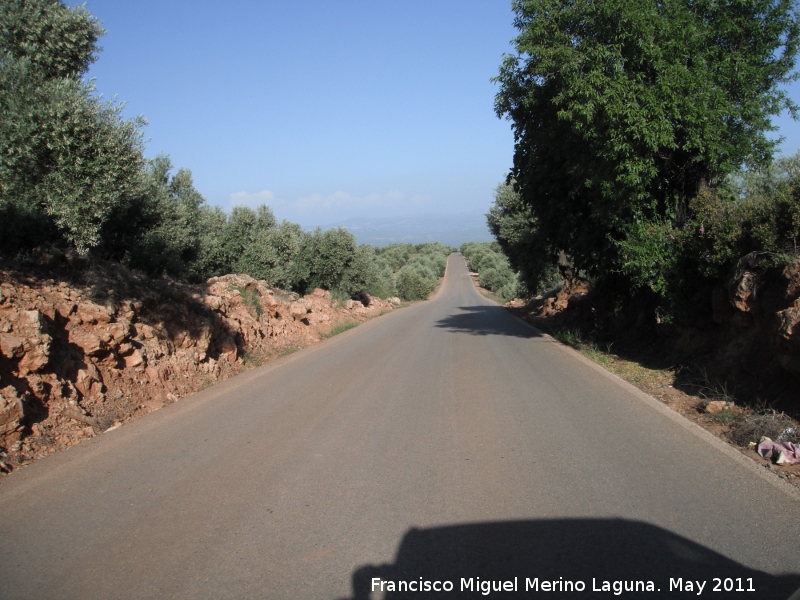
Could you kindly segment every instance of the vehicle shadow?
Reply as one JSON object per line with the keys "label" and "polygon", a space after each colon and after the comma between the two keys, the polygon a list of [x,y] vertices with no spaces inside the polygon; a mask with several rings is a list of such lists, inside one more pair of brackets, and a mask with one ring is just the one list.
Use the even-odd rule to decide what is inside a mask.
{"label": "vehicle shadow", "polygon": [[456,308],[458,312],[436,321],[435,326],[456,333],[466,333],[479,336],[498,335],[526,338],[542,337],[542,333],[518,319],[511,316],[502,306],[480,305],[474,306],[463,306]]}
{"label": "vehicle shadow", "polygon": [[[800,586],[800,574],[773,575],[749,568],[701,545],[655,525],[624,519],[554,519],[466,524],[424,529],[410,529],[404,536],[393,564],[362,566],[352,573],[353,600],[443,597],[449,598],[508,597],[529,597],[540,593],[557,598],[616,597],[678,598],[698,595],[700,584],[704,595],[716,598],[739,598],[744,597],[786,599]],[[452,582],[452,591],[425,591],[425,582]],[[507,581],[510,588],[516,580],[516,590],[495,591],[492,587]],[[422,584],[422,592],[405,590],[399,582],[410,582],[415,590]]]}

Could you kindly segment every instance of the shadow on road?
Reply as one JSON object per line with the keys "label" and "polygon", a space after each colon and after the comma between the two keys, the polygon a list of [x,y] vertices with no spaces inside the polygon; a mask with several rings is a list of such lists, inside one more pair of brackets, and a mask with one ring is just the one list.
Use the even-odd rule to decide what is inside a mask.
{"label": "shadow on road", "polygon": [[527,338],[542,337],[541,333],[508,314],[504,307],[496,306],[479,305],[458,307],[458,312],[436,322],[436,327],[447,329],[452,332],[461,332],[473,335],[500,335]]}
{"label": "shadow on road", "polygon": [[[385,599],[430,597],[463,598],[498,597],[506,598],[544,595],[555,598],[669,598],[696,597],[702,584],[702,597],[787,599],[800,584],[799,574],[775,576],[748,568],[718,553],[654,525],[622,519],[562,519],[470,524],[427,529],[410,529],[403,538],[394,564],[362,566],[352,574],[353,600],[380,598],[380,580],[394,583],[395,591],[389,591],[389,583],[384,583]],[[452,592],[399,591],[401,581],[414,583],[414,590],[421,582],[452,582]],[[516,577],[517,591],[485,592],[487,582],[513,582]],[[625,582],[635,587],[639,581],[639,591],[625,591]],[[462,588],[462,579],[472,583],[472,591]],[[538,578],[538,590],[525,586]],[[550,590],[544,590],[543,581],[553,582]],[[654,592],[643,591],[651,581]],[[775,557],[776,568],[781,564],[780,557]]]}

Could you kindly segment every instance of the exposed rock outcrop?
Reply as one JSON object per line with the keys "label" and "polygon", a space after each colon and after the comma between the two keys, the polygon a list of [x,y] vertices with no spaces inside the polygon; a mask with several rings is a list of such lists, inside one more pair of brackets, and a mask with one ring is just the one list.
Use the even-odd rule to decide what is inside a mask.
{"label": "exposed rock outcrop", "polygon": [[[151,411],[269,358],[287,347],[303,346],[317,341],[341,320],[360,320],[392,309],[392,303],[375,298],[334,307],[329,292],[319,289],[304,298],[276,289],[243,274],[211,278],[203,285],[180,284],[165,279],[151,280],[106,264],[100,271],[78,271],[53,259],[45,264],[48,276],[29,277],[0,269],[0,472],[7,472],[31,459],[92,436],[118,423]],[[66,283],[76,277],[78,284]]]}

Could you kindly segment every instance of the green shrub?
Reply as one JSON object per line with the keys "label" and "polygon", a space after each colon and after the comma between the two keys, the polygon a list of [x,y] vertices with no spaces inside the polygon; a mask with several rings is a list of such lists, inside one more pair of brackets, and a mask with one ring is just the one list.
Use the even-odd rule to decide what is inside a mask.
{"label": "green shrub", "polygon": [[520,293],[518,281],[516,281],[506,283],[495,292],[495,294],[500,301],[504,303],[518,297]]}
{"label": "green shrub", "polygon": [[384,269],[378,272],[375,278],[366,290],[370,295],[385,299],[386,298],[398,296],[398,292],[395,283],[392,270],[384,268]]}
{"label": "green shrub", "polygon": [[406,265],[398,271],[396,279],[396,288],[401,297],[405,300],[417,300],[426,299],[435,288],[436,284],[436,279],[432,277],[430,271],[412,266]]}
{"label": "green shrub", "polygon": [[743,174],[714,189],[705,186],[692,201],[693,212],[690,216],[669,220],[635,223],[627,227],[624,239],[617,241],[622,272],[637,290],[644,290],[651,294],[654,306],[662,318],[684,320],[710,317],[712,289],[733,272],[742,259],[747,259],[749,269],[764,269],[785,264],[797,256],[797,242],[800,235],[800,156],[779,160],[768,169]]}
{"label": "green shrub", "polygon": [[[340,290],[351,297],[375,289],[379,279],[379,273],[374,251],[373,247],[369,245],[359,245],[355,249],[351,258],[344,272],[340,281],[336,286]],[[377,293],[373,295],[381,295]]]}
{"label": "green shrub", "polygon": [[[484,246],[497,254],[502,253],[506,258],[511,269],[519,274],[519,295],[533,295],[547,292],[563,282],[557,264],[557,253],[548,244],[531,206],[524,202],[513,180],[498,185],[494,192],[495,200],[487,217],[488,227],[498,242]],[[480,248],[467,248],[465,254]],[[478,262],[471,267],[477,271]]]}
{"label": "green shrub", "polygon": [[501,302],[506,302],[524,293],[524,287],[521,283],[519,277],[511,268],[508,261],[501,248],[496,242],[481,243],[469,242],[461,246],[461,251],[467,259],[469,268],[479,274],[478,283],[483,287],[493,292]]}
{"label": "green shrub", "polygon": [[324,231],[317,227],[315,231],[303,234],[301,239],[295,267],[295,284],[300,293],[307,293],[316,288],[332,290],[340,284],[355,254],[356,244],[354,236],[344,228],[338,228]]}

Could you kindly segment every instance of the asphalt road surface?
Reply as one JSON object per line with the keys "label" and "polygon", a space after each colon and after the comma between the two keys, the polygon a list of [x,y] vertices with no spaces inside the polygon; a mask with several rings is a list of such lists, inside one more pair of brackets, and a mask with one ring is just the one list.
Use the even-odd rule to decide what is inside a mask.
{"label": "asphalt road surface", "polygon": [[0,597],[40,599],[93,598],[208,598],[319,599],[432,597],[677,598],[787,598],[800,584],[800,502],[789,486],[644,395],[511,316],[474,290],[461,255],[452,255],[442,289],[433,300],[396,311],[322,343],[249,372],[12,474],[0,482]]}

